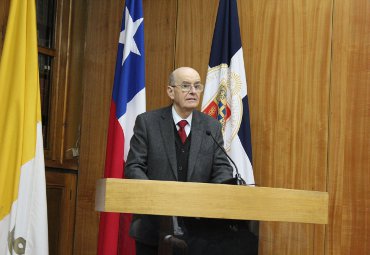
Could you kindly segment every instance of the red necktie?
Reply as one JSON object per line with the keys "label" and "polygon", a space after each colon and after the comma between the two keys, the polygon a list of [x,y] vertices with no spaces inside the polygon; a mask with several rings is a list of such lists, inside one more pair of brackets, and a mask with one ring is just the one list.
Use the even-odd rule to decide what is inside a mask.
{"label": "red necktie", "polygon": [[177,123],[177,124],[179,127],[178,133],[180,137],[183,144],[184,144],[187,137],[184,127],[188,124],[186,120],[182,120]]}

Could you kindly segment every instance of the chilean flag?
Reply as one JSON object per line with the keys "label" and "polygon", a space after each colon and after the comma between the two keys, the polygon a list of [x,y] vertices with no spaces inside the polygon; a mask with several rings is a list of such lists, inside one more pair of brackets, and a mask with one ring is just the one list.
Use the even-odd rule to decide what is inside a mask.
{"label": "chilean flag", "polygon": [[213,38],[210,57],[205,89],[202,105],[202,111],[207,114],[219,120],[222,125],[225,149],[230,157],[234,160],[240,172],[241,176],[247,184],[254,185],[254,179],[252,163],[252,154],[251,137],[246,77],[245,73],[243,55],[238,17],[237,4],[236,0],[220,0]]}
{"label": "chilean flag", "polygon": [[[107,147],[105,170],[104,178],[123,178],[125,161],[129,150],[129,143],[133,133],[133,127],[135,122],[136,116],[146,111],[145,78],[144,34],[143,12],[141,0],[126,0],[120,35],[119,38],[118,50],[110,112]],[[98,253],[100,255],[122,254],[127,255],[135,255],[135,241],[128,236],[128,231],[132,215],[115,213],[101,213],[99,230]]]}

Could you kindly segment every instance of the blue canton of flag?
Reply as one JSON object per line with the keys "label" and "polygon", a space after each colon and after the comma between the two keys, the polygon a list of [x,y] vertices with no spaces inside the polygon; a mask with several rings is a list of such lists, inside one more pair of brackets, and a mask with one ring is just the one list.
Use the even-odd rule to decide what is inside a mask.
{"label": "blue canton of flag", "polygon": [[[123,178],[125,161],[129,150],[129,143],[133,133],[133,129],[136,117],[146,111],[145,78],[144,32],[142,5],[142,0],[126,0],[125,5],[124,12],[119,40],[117,57],[110,113],[108,135],[105,170],[105,178]],[[128,255],[135,255],[135,242],[128,235],[131,218],[131,214],[107,213],[101,213],[99,232],[98,255],[107,255],[111,254]]]}
{"label": "blue canton of flag", "polygon": [[141,1],[132,1],[126,1],[124,13],[124,17],[119,38],[118,52],[117,57],[114,84],[112,96],[117,106],[117,111],[116,115],[118,119],[126,113],[127,109],[127,105],[141,90],[145,88],[145,67],[144,44],[144,31],[142,7]]}
{"label": "blue canton of flag", "polygon": [[202,105],[202,111],[219,120],[222,126],[225,145],[225,149],[231,158],[233,158],[240,172],[242,178],[249,184],[254,184],[254,178],[252,164],[252,154],[250,124],[246,77],[245,73],[242,47],[240,33],[236,0],[220,0],[212,44],[208,70],[205,89]]}

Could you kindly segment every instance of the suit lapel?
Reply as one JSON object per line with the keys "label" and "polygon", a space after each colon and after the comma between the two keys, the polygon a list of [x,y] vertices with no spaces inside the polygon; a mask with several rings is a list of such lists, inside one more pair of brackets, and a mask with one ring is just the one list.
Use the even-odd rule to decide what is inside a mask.
{"label": "suit lapel", "polygon": [[203,131],[203,126],[200,120],[199,112],[195,111],[193,111],[193,116],[191,130],[191,143],[188,162],[188,170],[187,179],[189,180],[190,176],[191,177],[194,170],[195,163],[201,146],[202,140],[204,136]]}
{"label": "suit lapel", "polygon": [[163,139],[164,145],[172,171],[176,177],[176,180],[178,180],[177,165],[176,155],[174,127],[172,114],[171,109],[173,108],[169,107],[164,110],[164,111],[162,115],[162,119],[160,123],[162,139]]}

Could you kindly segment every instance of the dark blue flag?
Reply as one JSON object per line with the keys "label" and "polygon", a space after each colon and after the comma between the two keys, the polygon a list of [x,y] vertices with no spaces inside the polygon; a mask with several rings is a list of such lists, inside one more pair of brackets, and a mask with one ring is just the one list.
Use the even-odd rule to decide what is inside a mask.
{"label": "dark blue flag", "polygon": [[252,152],[249,111],[247,91],[247,86],[240,33],[236,0],[220,0],[213,38],[210,57],[205,90],[202,105],[202,111],[207,114],[219,120],[223,127],[224,145],[226,150],[231,158],[233,158],[240,172],[241,176],[247,184],[254,184],[254,178],[252,164]]}

